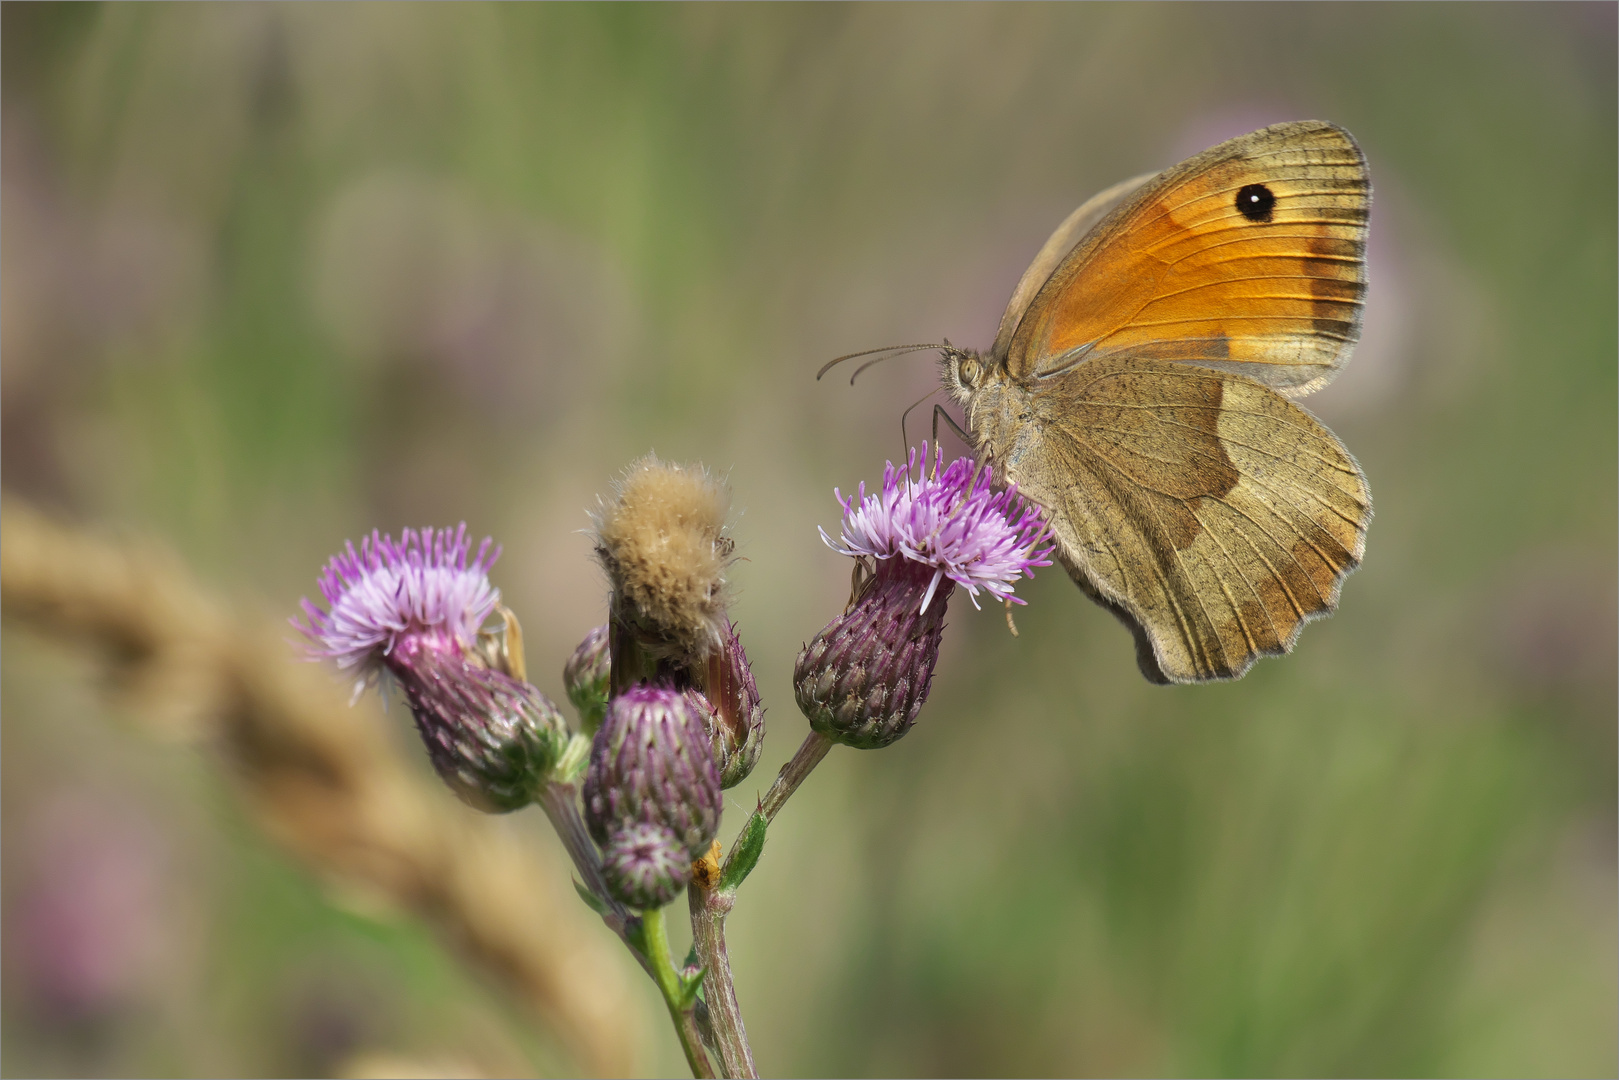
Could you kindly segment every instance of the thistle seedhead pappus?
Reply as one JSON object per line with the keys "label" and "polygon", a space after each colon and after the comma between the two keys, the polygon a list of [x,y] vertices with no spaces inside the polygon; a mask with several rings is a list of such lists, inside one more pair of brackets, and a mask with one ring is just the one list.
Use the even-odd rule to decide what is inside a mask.
{"label": "thistle seedhead pappus", "polygon": [[734,543],[725,533],[730,498],[725,488],[702,467],[666,463],[650,454],[634,463],[593,515],[596,553],[610,581],[614,690],[670,671],[691,669],[721,643],[729,595],[725,573],[734,558]]}

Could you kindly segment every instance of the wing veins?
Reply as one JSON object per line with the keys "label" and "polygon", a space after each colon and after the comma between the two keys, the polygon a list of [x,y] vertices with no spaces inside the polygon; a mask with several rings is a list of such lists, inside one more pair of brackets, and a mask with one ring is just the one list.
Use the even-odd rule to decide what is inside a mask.
{"label": "wing veins", "polygon": [[[1192,624],[1170,577],[1167,567],[1161,566],[1153,550],[1153,544],[1149,541],[1146,545],[1150,555],[1149,562],[1152,566],[1161,588],[1181,625],[1181,631],[1193,663],[1197,664],[1199,652],[1203,655],[1204,666],[1213,671],[1213,662],[1206,646],[1192,630]],[[1073,440],[1088,449],[1106,467],[1130,483],[1135,482],[1113,463],[1079,440]],[[1171,542],[1169,546],[1179,567],[1182,579],[1190,584],[1191,578],[1184,560]],[[1168,531],[1156,508],[1148,501],[1148,507],[1164,539],[1168,539]],[[1190,589],[1205,621],[1212,630],[1214,624],[1201,598],[1194,589]],[[1214,636],[1224,659],[1229,660],[1216,632]],[[1117,498],[1117,488],[1114,496],[1121,505],[1128,506],[1126,500]],[[1119,562],[1122,571],[1125,563]]]}
{"label": "wing veins", "polygon": [[[1288,462],[1288,459],[1260,447],[1230,439],[1222,435],[1217,437],[1222,442],[1263,454],[1277,461]],[[1106,432],[1122,436],[1127,439],[1143,437],[1134,432],[1109,427],[1095,426],[1087,426],[1085,431]],[[1137,456],[1160,462],[1172,466],[1178,464],[1175,460],[1158,457],[1138,451],[1132,451]],[[1311,454],[1324,464],[1329,464],[1345,475],[1353,472],[1318,454]],[[1165,426],[1174,426],[1195,430],[1191,425],[1176,421],[1164,420]],[[1217,461],[1215,457],[1202,449],[1192,448],[1193,452]],[[1090,447],[1100,452],[1095,446]],[[1247,472],[1240,475],[1248,476]]]}
{"label": "wing veins", "polygon": [[[1280,635],[1253,583],[1248,579],[1219,538],[1209,527],[1186,500],[1181,500],[1187,511],[1198,524],[1203,534],[1211,538],[1235,573],[1251,594],[1270,624],[1273,635],[1280,641]],[[1240,606],[1232,595],[1225,578],[1216,571],[1212,560],[1205,557],[1204,562],[1215,575],[1248,644],[1251,656],[1262,652],[1249,628]]]}
{"label": "wing veins", "polygon": [[[1097,340],[1104,341],[1124,331],[1150,326],[1179,325],[1222,321],[1223,316],[1203,317],[1133,322],[1114,330]],[[1235,317],[1236,321],[1261,320],[1299,320],[1312,317],[1293,314],[1278,315],[1249,314]],[[1363,301],[1334,301],[1334,302],[1360,305]]]}
{"label": "wing veins", "polygon": [[[1267,274],[1242,277],[1232,277],[1193,285],[1171,292],[1157,293],[1141,310],[1167,299],[1204,289],[1214,288],[1249,281],[1279,280],[1283,281],[1314,280],[1342,281],[1336,278],[1323,278],[1302,274]],[[1246,300],[1262,300],[1277,299],[1313,302],[1318,298],[1312,295],[1275,294],[1266,293],[1262,294],[1244,294],[1239,298]],[[1320,298],[1331,302],[1362,305],[1363,300],[1324,297]],[[1238,320],[1249,316],[1237,315]],[[1133,323],[1129,325],[1142,325]]]}
{"label": "wing veins", "polygon": [[[1328,605],[1327,597],[1323,596],[1313,577],[1292,552],[1291,546],[1284,545],[1262,524],[1244,510],[1233,505],[1223,497],[1215,497],[1217,501],[1248,520],[1278,546],[1287,552],[1289,559],[1310,583],[1312,588],[1323,605]],[[1300,538],[1305,540],[1321,559],[1324,565],[1332,570],[1335,582],[1342,579],[1343,574],[1336,569],[1336,564],[1316,543],[1306,530],[1299,528],[1297,523],[1289,521],[1283,514],[1276,513],[1277,517],[1290,525]],[[1257,485],[1279,495],[1270,485],[1255,480]],[[1292,506],[1294,510],[1301,509],[1281,498],[1282,505]],[[1320,529],[1319,525],[1312,521],[1309,523]],[[1291,590],[1288,589],[1291,601]],[[1287,583],[1283,582],[1285,588]]]}
{"label": "wing veins", "polygon": [[[1311,524],[1326,533],[1325,527],[1315,520],[1303,507],[1299,506],[1276,487],[1250,472],[1238,469],[1239,475],[1274,495],[1280,504],[1304,513]],[[1323,509],[1358,531],[1360,527],[1360,518],[1345,513],[1313,489],[1300,485],[1299,489]],[[1135,456],[1173,467],[1179,462],[1134,450],[1130,450]],[[1193,447],[1190,451],[1212,461],[1219,462],[1216,457],[1204,450]],[[1266,454],[1276,460],[1281,461],[1286,460],[1279,456],[1244,444],[1234,444]],[[1107,455],[1086,440],[1085,445],[1097,456],[1106,459]],[[1169,498],[1181,498],[1156,488],[1147,488]],[[1118,429],[1092,428],[1087,430],[1109,431],[1121,434],[1129,434]],[[1353,498],[1348,492],[1340,492],[1348,497]],[[1321,553],[1324,560],[1326,554]],[[1231,465],[1236,468],[1233,461]]]}

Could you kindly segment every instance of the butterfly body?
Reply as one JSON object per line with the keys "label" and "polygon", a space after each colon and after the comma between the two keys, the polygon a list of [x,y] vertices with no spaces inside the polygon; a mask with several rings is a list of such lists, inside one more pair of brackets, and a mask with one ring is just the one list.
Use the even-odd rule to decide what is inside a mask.
{"label": "butterfly body", "polygon": [[964,414],[978,458],[1045,508],[1063,565],[1085,592],[1119,616],[1135,633],[1141,670],[1155,682],[1191,682],[1240,677],[1259,656],[1288,652],[1304,623],[1333,611],[1343,577],[1360,563],[1371,505],[1363,474],[1335,435],[1286,397],[1306,394],[1332,379],[1358,336],[1365,281],[1364,245],[1370,189],[1363,156],[1346,131],[1317,121],[1271,127],[1220,145],[1168,171],[1120,183],[1086,203],[1058,228],[1019,283],[990,352],[944,349],[944,382]]}

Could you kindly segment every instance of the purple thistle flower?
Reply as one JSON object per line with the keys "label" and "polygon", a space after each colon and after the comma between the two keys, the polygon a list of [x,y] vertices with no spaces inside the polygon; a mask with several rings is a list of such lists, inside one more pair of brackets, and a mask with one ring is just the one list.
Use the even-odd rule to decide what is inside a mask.
{"label": "purple thistle flower", "polygon": [[897,556],[933,568],[932,578],[920,606],[924,612],[945,577],[966,589],[977,607],[980,588],[999,601],[1025,602],[1012,594],[1017,578],[1032,575],[1033,567],[1050,565],[1051,544],[1035,550],[1049,535],[1040,506],[1018,496],[1015,485],[994,492],[991,467],[980,468],[965,456],[943,468],[943,446],[936,448],[933,475],[926,475],[928,445],[924,442],[920,452],[913,448],[904,469],[887,462],[882,491],[868,495],[863,481],[854,497],[845,499],[837,488],[833,492],[844,509],[841,547],[820,530],[825,543],[841,554],[887,560]]}
{"label": "purple thistle flower", "polygon": [[499,595],[486,576],[499,551],[486,538],[473,556],[465,524],[454,530],[404,530],[399,541],[375,532],[356,550],[351,543],[329,562],[318,581],[328,608],[302,600],[307,623],[292,623],[309,641],[310,658],[334,660],[339,668],[360,673],[356,691],[385,671],[398,682],[437,773],[466,803],[487,812],[506,812],[528,804],[544,784],[567,739],[566,725],[554,704],[480,644],[481,626],[498,607]]}
{"label": "purple thistle flower", "polygon": [[366,677],[376,674],[406,636],[433,641],[441,649],[466,649],[474,643],[480,629],[499,603],[499,592],[489,583],[488,572],[501,552],[486,537],[470,560],[471,539],[463,522],[453,533],[447,529],[403,530],[399,543],[375,530],[356,552],[352,542],[325,567],[318,584],[330,608],[324,612],[306,598],[300,602],[309,624],[293,623],[312,643],[311,656],[334,659],[340,669],[358,668]]}
{"label": "purple thistle flower", "polygon": [[1015,487],[994,491],[991,471],[961,457],[944,468],[941,449],[935,453],[932,476],[927,474],[928,445],[912,450],[904,469],[887,464],[882,491],[868,495],[863,483],[855,497],[846,499],[834,490],[845,511],[841,546],[822,533],[823,539],[837,552],[876,563],[872,576],[859,578],[848,608],[821,631],[798,655],[794,678],[796,700],[816,732],[859,749],[890,745],[910,729],[931,688],[949,597],[959,583],[975,601],[980,589],[1000,601],[1023,603],[1012,592],[1017,578],[1031,576],[1034,567],[1050,565],[1047,527],[1039,507],[1017,495]]}

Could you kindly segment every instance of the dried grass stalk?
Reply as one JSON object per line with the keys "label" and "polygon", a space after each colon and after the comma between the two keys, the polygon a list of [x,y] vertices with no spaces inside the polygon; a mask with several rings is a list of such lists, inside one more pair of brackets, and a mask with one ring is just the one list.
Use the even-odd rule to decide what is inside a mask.
{"label": "dried grass stalk", "polygon": [[0,605],[7,619],[93,648],[107,666],[114,691],[154,734],[208,742],[219,750],[264,831],[342,892],[378,897],[426,920],[464,956],[511,987],[558,1033],[583,1070],[602,1076],[636,1073],[643,1016],[627,988],[621,956],[582,905],[558,904],[556,881],[571,871],[524,845],[496,821],[470,812],[412,769],[368,710],[349,707],[343,689],[325,669],[297,661],[285,625],[248,621],[199,587],[173,557],[149,545],[110,541],[56,523],[11,497],[0,504]]}

